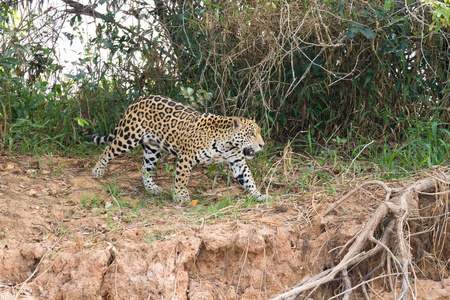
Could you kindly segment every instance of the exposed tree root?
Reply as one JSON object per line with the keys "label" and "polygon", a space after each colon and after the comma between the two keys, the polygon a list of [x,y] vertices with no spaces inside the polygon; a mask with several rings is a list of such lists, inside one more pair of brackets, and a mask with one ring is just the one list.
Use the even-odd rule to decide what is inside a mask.
{"label": "exposed tree root", "polygon": [[[330,213],[353,194],[370,185],[377,185],[383,188],[386,192],[385,200],[381,203],[363,229],[352,239],[340,250],[340,255],[348,249],[347,253],[337,265],[320,273],[309,279],[294,286],[288,291],[273,298],[277,300],[294,299],[301,295],[307,298],[323,287],[322,293],[325,298],[330,296],[325,288],[329,282],[339,280],[341,289],[340,293],[335,291],[331,299],[339,298],[348,300],[355,289],[361,287],[361,294],[368,298],[366,286],[369,281],[374,280],[373,276],[384,269],[385,273],[384,278],[388,277],[390,289],[396,299],[416,298],[415,291],[411,285],[410,276],[414,275],[408,223],[409,219],[417,219],[419,215],[419,194],[435,195],[435,202],[441,202],[443,223],[444,227],[448,228],[449,212],[449,203],[448,198],[450,179],[450,175],[437,175],[416,182],[404,188],[399,189],[389,188],[383,181],[368,181],[357,187],[338,201],[329,209],[325,212],[325,216]],[[359,277],[359,282],[353,287],[350,274],[355,266],[374,257],[376,255],[381,255],[380,264]],[[449,235],[444,229],[442,234]],[[441,197],[445,195],[445,202]]]}

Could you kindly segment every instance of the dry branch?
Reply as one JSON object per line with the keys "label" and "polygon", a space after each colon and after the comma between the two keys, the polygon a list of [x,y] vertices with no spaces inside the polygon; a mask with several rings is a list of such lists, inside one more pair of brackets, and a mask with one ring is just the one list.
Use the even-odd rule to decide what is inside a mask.
{"label": "dry branch", "polygon": [[[93,7],[89,5],[85,5],[76,1],[70,0],[61,0],[73,9],[66,9],[66,12],[79,15],[85,15],[94,18],[99,18],[106,22],[112,23],[119,28],[130,33],[134,35],[139,36],[147,43],[152,44],[152,42],[140,33],[115,21],[103,14],[96,11]],[[134,14],[131,15],[135,16]]]}
{"label": "dry branch", "polygon": [[[391,269],[390,261],[394,262],[394,266],[400,274],[395,275],[401,277],[401,292],[396,299],[407,299],[410,294],[414,300],[415,296],[409,280],[409,274],[412,263],[412,257],[408,239],[403,229],[408,216],[417,216],[419,212],[419,200],[418,193],[437,191],[439,185],[443,182],[450,184],[450,175],[445,175],[440,178],[432,177],[421,180],[401,189],[390,188],[382,181],[369,181],[354,189],[338,201],[329,209],[325,212],[325,216],[347,199],[362,188],[369,185],[378,184],[386,191],[386,200],[381,203],[365,226],[363,230],[358,233],[347,253],[337,265],[316,275],[309,279],[294,286],[288,291],[273,298],[275,300],[295,299],[304,292],[310,291],[310,295],[320,287],[333,280],[339,275],[344,291],[339,295],[343,295],[344,299],[348,299],[356,286],[360,285],[364,287],[364,282],[368,280],[380,269],[384,267],[384,262],[388,261],[388,269]],[[361,283],[352,288],[349,274],[351,268],[381,252],[383,251],[381,263],[366,275],[362,277]],[[381,232],[381,238],[377,239],[373,234],[378,228]],[[396,289],[395,283],[391,283],[390,276],[389,277],[392,292],[395,293]],[[374,243],[373,247],[367,251],[368,242]],[[391,270],[388,275],[394,276]],[[442,193],[436,193],[436,197]],[[396,233],[392,239],[392,233]],[[363,287],[363,293],[367,293]],[[394,192],[396,196],[392,196]]]}

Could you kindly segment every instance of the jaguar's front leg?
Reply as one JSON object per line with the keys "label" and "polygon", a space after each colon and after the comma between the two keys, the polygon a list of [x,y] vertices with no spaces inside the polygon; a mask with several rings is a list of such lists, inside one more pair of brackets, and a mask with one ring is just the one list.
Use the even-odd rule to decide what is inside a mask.
{"label": "jaguar's front leg", "polygon": [[143,156],[142,177],[144,186],[146,190],[155,195],[160,193],[163,191],[161,187],[157,185],[153,180],[152,175],[154,169],[160,156],[160,151],[159,147],[148,144],[143,144],[142,147],[144,152]]}
{"label": "jaguar's front leg", "polygon": [[232,171],[234,176],[241,185],[254,197],[259,201],[262,201],[266,199],[266,196],[261,194],[256,187],[253,177],[249,168],[244,158],[243,157],[228,163]]}
{"label": "jaguar's front leg", "polygon": [[190,202],[190,197],[186,187],[188,183],[190,174],[193,166],[193,160],[190,155],[179,154],[177,161],[175,181],[173,192],[173,200],[176,202]]}

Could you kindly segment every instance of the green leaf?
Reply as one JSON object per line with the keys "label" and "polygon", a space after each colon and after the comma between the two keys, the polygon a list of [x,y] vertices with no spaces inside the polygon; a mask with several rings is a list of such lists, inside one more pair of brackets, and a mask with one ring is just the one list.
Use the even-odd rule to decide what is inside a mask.
{"label": "green leaf", "polygon": [[51,100],[49,99],[53,98],[54,94],[53,92],[48,92],[50,93],[47,93],[46,97],[45,95],[46,99]]}
{"label": "green leaf", "polygon": [[365,82],[364,83],[363,87],[366,87],[367,85],[371,80],[373,76],[373,74],[369,74],[366,78]]}
{"label": "green leaf", "polygon": [[375,39],[375,35],[371,28],[368,27],[358,30],[367,38],[371,40],[374,40]]}
{"label": "green leaf", "polygon": [[356,28],[350,28],[347,33],[346,36],[347,38],[352,39],[355,37],[358,32],[358,29]]}
{"label": "green leaf", "polygon": [[82,127],[86,126],[84,125],[89,125],[89,123],[85,120],[79,117],[74,118],[75,121],[77,121],[78,125]]}
{"label": "green leaf", "polygon": [[10,49],[6,51],[3,55],[3,57],[7,57],[14,53],[14,49]]}
{"label": "green leaf", "polygon": [[384,7],[385,10],[390,10],[392,8],[394,3],[393,4],[393,0],[385,0]]}

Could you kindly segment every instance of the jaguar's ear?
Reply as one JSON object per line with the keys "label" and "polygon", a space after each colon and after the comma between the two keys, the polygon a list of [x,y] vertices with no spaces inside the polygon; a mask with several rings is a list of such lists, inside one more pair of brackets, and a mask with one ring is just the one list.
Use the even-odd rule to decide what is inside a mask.
{"label": "jaguar's ear", "polygon": [[232,127],[234,131],[237,131],[241,129],[242,125],[240,118],[236,117],[232,117]]}

